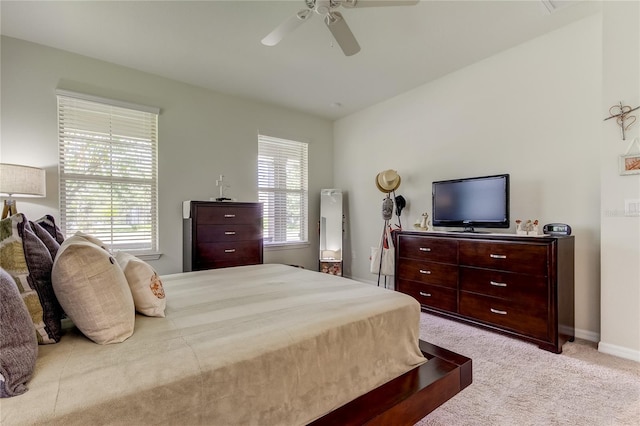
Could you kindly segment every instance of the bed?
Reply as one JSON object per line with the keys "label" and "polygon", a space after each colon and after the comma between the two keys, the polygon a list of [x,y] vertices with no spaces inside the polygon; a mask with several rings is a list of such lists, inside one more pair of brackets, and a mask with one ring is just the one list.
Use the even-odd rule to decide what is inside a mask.
{"label": "bed", "polygon": [[95,345],[71,325],[58,344],[40,346],[34,375],[25,394],[0,401],[1,424],[138,424],[230,425],[375,424],[413,424],[471,383],[471,360],[424,342],[418,336],[420,305],[410,296],[342,278],[283,265],[266,264],[166,275],[162,279],[167,301],[165,318],[136,315],[134,334],[121,344]]}

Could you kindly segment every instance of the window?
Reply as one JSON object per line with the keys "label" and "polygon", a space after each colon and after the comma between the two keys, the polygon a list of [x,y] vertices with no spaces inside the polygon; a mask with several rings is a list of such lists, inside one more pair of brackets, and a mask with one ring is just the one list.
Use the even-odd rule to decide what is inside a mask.
{"label": "window", "polygon": [[157,127],[158,109],[130,104],[58,90],[59,158],[61,227],[67,236],[81,231],[99,238],[113,250],[125,250],[140,254],[158,252],[157,139]]}
{"label": "window", "polygon": [[264,239],[265,245],[282,245],[308,242],[308,144],[300,142],[259,135],[258,142],[258,181],[259,201],[263,203],[264,209]]}

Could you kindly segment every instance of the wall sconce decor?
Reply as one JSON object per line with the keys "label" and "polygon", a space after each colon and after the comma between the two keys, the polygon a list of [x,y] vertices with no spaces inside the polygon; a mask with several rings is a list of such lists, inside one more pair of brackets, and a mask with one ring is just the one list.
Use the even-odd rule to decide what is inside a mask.
{"label": "wall sconce decor", "polygon": [[4,202],[2,215],[2,219],[17,213],[16,202],[11,197],[44,197],[46,194],[45,173],[44,169],[28,166],[21,165],[0,163],[0,195],[9,197]]}
{"label": "wall sconce decor", "polygon": [[621,155],[619,165],[620,175],[629,175],[640,174],[640,138],[635,137],[630,143],[625,154]]}
{"label": "wall sconce decor", "polygon": [[636,122],[636,116],[629,114],[632,112],[640,109],[640,106],[633,108],[631,106],[625,105],[621,102],[618,103],[620,104],[612,106],[609,110],[610,116],[604,119],[604,121],[615,118],[617,124],[621,127],[622,139],[623,141],[626,140],[626,136],[625,132]]}

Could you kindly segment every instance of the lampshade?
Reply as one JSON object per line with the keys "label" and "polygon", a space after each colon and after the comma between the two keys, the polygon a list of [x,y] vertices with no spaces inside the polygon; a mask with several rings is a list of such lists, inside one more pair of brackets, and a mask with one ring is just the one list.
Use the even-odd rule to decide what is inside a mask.
{"label": "lampshade", "polygon": [[43,197],[46,195],[45,174],[45,170],[39,168],[21,165],[9,164],[0,163],[0,195],[12,197]]}

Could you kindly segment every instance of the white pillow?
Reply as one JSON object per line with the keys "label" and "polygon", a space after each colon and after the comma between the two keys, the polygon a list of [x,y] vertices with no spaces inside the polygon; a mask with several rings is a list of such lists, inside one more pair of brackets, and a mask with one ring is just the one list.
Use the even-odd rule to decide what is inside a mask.
{"label": "white pillow", "polygon": [[125,275],[134,300],[135,308],[139,313],[149,316],[158,317],[165,317],[166,300],[162,283],[155,270],[149,264],[126,252],[117,252],[115,256],[118,263]]}
{"label": "white pillow", "polygon": [[57,254],[52,271],[52,282],[55,294],[67,315],[84,335],[99,344],[117,343],[125,340],[133,334],[135,322],[135,311],[133,299],[125,276],[116,261],[107,251],[79,236],[72,236],[64,241]]}

